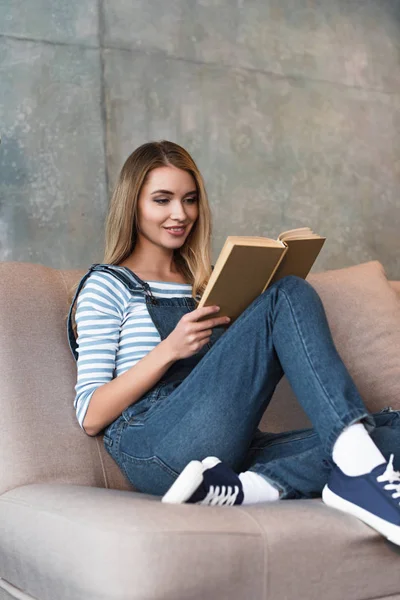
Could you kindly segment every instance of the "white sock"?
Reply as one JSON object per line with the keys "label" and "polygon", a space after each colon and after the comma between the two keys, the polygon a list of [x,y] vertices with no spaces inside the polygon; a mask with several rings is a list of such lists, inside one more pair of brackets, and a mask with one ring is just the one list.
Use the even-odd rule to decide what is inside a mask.
{"label": "white sock", "polygon": [[279,491],[260,474],[251,471],[247,471],[239,474],[238,476],[242,483],[244,496],[243,504],[251,504],[261,502],[275,501],[279,499]]}
{"label": "white sock", "polygon": [[377,466],[386,462],[386,460],[370,436],[362,423],[356,423],[346,428],[339,436],[334,444],[332,457],[337,466],[348,476],[358,476],[368,473]]}

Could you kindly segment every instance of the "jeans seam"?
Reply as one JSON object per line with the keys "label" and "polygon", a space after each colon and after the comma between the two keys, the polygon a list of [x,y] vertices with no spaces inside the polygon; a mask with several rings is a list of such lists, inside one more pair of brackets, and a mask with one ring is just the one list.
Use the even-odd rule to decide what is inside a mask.
{"label": "jeans seam", "polygon": [[[316,379],[328,402],[330,408],[336,416],[343,430],[347,426],[345,421],[343,419],[337,412],[334,404],[331,400],[330,396],[326,390],[324,385],[320,378],[311,361],[309,352],[307,346],[298,326],[297,319],[294,312],[292,304],[288,295],[282,286],[280,289],[287,302],[288,306],[293,318],[298,335],[305,352],[309,365],[313,372]],[[332,447],[333,445],[332,439],[333,435],[329,436],[329,446]],[[360,419],[365,416],[369,416],[369,413],[365,413],[364,409],[364,414],[360,413]]]}
{"label": "jeans seam", "polygon": [[117,450],[117,452],[119,452],[119,448],[122,436],[123,431],[127,426],[128,424],[123,418],[116,429],[115,442],[114,446]]}
{"label": "jeans seam", "polygon": [[282,287],[281,291],[286,300],[293,318],[298,335],[305,352],[308,362],[323,392],[328,400],[330,406],[337,415],[334,405],[331,401],[330,397],[325,388],[322,382],[311,361],[308,349],[303,337],[298,326],[297,320],[291,303],[289,297],[286,292]]}

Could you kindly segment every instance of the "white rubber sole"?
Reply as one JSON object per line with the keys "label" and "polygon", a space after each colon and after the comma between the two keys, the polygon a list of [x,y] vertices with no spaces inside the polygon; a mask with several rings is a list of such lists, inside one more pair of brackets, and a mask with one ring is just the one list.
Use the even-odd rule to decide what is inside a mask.
{"label": "white rubber sole", "polygon": [[356,517],[380,533],[390,541],[395,544],[400,546],[400,527],[390,523],[374,515],[368,511],[342,498],[334,493],[325,485],[322,494],[322,498],[324,503],[329,506]]}
{"label": "white rubber sole", "polygon": [[203,473],[206,469],[211,468],[221,461],[215,457],[208,457],[202,461],[196,461],[196,460],[189,462],[163,497],[160,502],[175,504],[185,503],[192,495],[198,487],[203,482]]}

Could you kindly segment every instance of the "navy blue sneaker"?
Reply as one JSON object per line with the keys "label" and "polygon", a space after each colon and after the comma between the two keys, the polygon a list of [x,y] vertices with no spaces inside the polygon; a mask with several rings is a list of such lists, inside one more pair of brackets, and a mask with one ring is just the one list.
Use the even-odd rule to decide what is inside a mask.
{"label": "navy blue sneaker", "polygon": [[211,505],[229,505],[242,504],[244,497],[242,484],[237,474],[226,464],[222,462],[216,457],[208,457],[201,461],[192,461],[186,466],[164,496],[162,498],[162,502],[175,504],[184,503],[191,503]]}
{"label": "navy blue sneaker", "polygon": [[328,482],[323,489],[322,498],[325,504],[350,514],[360,519],[395,544],[400,545],[400,473],[393,469],[393,455],[391,455],[389,463],[384,463],[373,469],[370,473],[360,476],[346,476],[337,466],[333,469]]}

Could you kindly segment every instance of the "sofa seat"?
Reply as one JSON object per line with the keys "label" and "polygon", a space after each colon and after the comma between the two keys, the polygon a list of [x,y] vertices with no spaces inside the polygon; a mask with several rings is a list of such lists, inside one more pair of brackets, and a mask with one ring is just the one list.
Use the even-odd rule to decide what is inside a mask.
{"label": "sofa seat", "polygon": [[96,600],[169,599],[173,600],[240,599],[262,600],[270,598],[320,600],[398,598],[398,577],[400,550],[358,520],[328,508],[319,500],[288,500],[270,504],[227,507],[212,507],[197,505],[165,505],[156,497],[136,492],[76,485],[44,483],[18,487],[0,495],[0,562],[3,568],[0,583],[0,600],[11,598],[50,600]]}

